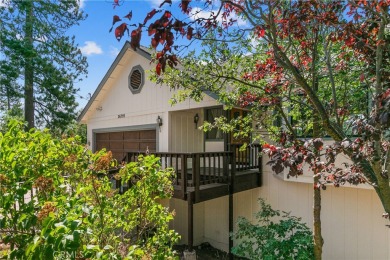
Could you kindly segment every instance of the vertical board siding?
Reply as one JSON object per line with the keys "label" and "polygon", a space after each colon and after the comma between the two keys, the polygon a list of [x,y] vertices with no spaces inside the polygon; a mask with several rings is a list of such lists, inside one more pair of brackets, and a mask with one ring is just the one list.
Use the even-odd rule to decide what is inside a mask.
{"label": "vertical board siding", "polygon": [[[358,223],[358,189],[349,189],[349,192],[345,192],[344,197],[345,212],[344,223],[346,231],[344,235],[345,243],[344,245],[346,249],[358,248],[358,232],[359,228]],[[351,260],[358,259],[358,250],[348,250],[348,254],[345,255],[345,259]]]}
{"label": "vertical board siding", "polygon": [[[325,242],[323,250],[323,260],[351,260],[355,259],[368,260],[390,260],[390,229],[385,226],[389,222],[381,217],[383,210],[382,206],[374,190],[366,189],[345,187],[337,188],[330,186],[322,193],[322,223],[323,237]],[[253,214],[259,210],[257,199],[260,197],[264,198],[276,209],[287,211],[291,211],[291,214],[300,217],[312,229],[312,184],[292,182],[287,182],[281,179],[274,177],[269,168],[265,168],[262,187],[239,193],[234,194],[234,217],[243,216],[252,221],[255,220]],[[222,250],[228,251],[228,222],[227,215],[228,209],[227,196],[204,202],[204,240]]]}
{"label": "vertical board siding", "polygon": [[170,152],[203,152],[203,132],[200,130],[195,128],[194,120],[194,116],[196,113],[201,114],[201,110],[192,110],[190,111],[170,112],[171,135],[170,145],[171,149]]}
{"label": "vertical board siding", "polygon": [[[371,259],[372,255],[371,248],[372,248],[371,229],[371,211],[372,201],[371,196],[372,192],[369,190],[358,191],[358,199],[357,197],[358,204],[358,208],[357,206],[358,212],[357,216],[358,222],[357,226],[358,232],[357,236],[358,238],[358,244],[356,249],[358,253],[358,259]],[[368,213],[364,212],[368,209]],[[366,214],[361,214],[362,211]]]}
{"label": "vertical board siding", "polygon": [[[326,240],[327,249],[331,249],[325,251],[324,256],[325,258],[330,259],[340,258],[345,259],[345,220],[345,207],[350,207],[349,203],[348,201],[346,205],[344,198],[346,191],[343,187],[339,189],[330,189],[329,192],[325,191],[322,192],[322,205],[329,205],[329,207],[326,207],[321,215],[324,223],[323,227],[324,231],[329,231],[323,237],[328,237],[332,236],[334,238]],[[330,253],[329,257],[326,256]],[[325,224],[329,226],[324,226]]]}
{"label": "vertical board siding", "polygon": [[194,237],[193,239],[194,245],[198,245],[202,243],[204,241],[205,219],[204,221],[205,215],[205,211],[204,213],[205,208],[204,203],[196,203],[198,204],[194,204]]}
{"label": "vertical board siding", "polygon": [[228,196],[224,196],[219,198],[203,202],[205,204],[204,208],[205,218],[204,232],[205,242],[208,242],[215,247],[228,252],[228,238],[229,233],[228,216]]}
{"label": "vertical board siding", "polygon": [[182,200],[176,199],[171,199],[170,202],[170,209],[175,211],[175,215],[174,220],[170,222],[170,228],[173,229],[181,235],[181,240],[180,238],[179,244],[185,244],[188,242],[188,238],[187,229],[188,219],[187,202]]}
{"label": "vertical board siding", "polygon": [[[372,249],[371,248],[372,255],[372,259],[390,259],[390,255],[386,249],[390,247],[390,242],[388,239],[388,233],[390,233],[390,228],[384,226],[390,224],[389,221],[377,215],[384,212],[381,204],[375,202],[380,199],[377,199],[376,193],[372,193],[371,210],[371,216],[372,222],[370,223],[372,228],[371,227]],[[386,230],[387,233],[382,231]]]}

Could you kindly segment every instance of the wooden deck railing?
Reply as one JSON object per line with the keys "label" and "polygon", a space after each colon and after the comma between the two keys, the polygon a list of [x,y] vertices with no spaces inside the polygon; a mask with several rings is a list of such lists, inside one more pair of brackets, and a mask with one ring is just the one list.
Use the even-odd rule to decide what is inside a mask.
{"label": "wooden deck railing", "polygon": [[242,171],[252,169],[256,169],[260,167],[261,165],[260,159],[261,149],[261,145],[257,144],[253,144],[247,145],[243,150],[241,144],[230,144],[229,146],[229,150],[233,152],[235,156],[236,160],[236,170],[238,171]]}
{"label": "wooden deck railing", "polygon": [[[197,195],[202,185],[213,184],[228,184],[233,179],[236,172],[253,169],[260,169],[260,145],[251,145],[240,151],[241,145],[230,145],[230,151],[225,152],[211,152],[189,153],[154,152],[153,155],[159,157],[163,168],[171,167],[174,168],[176,175],[173,183],[176,188],[176,192],[180,193],[180,197],[185,199],[189,188]],[[136,152],[128,152],[126,158],[126,162],[133,162],[138,160],[139,155],[145,155],[144,153]]]}

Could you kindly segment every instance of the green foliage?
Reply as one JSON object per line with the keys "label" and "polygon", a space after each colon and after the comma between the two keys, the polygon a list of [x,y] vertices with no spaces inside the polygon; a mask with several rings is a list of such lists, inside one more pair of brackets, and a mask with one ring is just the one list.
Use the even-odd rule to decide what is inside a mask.
{"label": "green foliage", "polygon": [[79,124],[76,120],[72,120],[66,127],[55,127],[49,130],[55,136],[59,138],[62,137],[73,137],[78,136],[79,139],[80,137],[80,143],[86,145],[87,143],[87,125],[85,124]]}
{"label": "green foliage", "polygon": [[20,105],[20,104],[16,105],[15,105],[11,108],[5,111],[0,118],[0,131],[4,133],[6,131],[7,131],[9,123],[13,120],[22,121],[23,119],[23,111]]}
{"label": "green foliage", "polygon": [[292,216],[288,213],[272,209],[270,205],[266,203],[263,199],[259,199],[260,210],[255,216],[258,224],[253,224],[248,220],[242,217],[238,219],[237,223],[238,227],[238,231],[232,235],[240,241],[232,250],[234,254],[252,259],[313,259],[313,241],[310,229],[302,222],[300,218]]}
{"label": "green foliage", "polygon": [[82,258],[119,259],[168,259],[174,257],[170,246],[178,240],[178,235],[167,226],[174,215],[160,203],[161,199],[169,198],[172,194],[172,170],[162,170],[157,157],[143,157],[137,162],[125,165],[115,177],[128,187],[122,194],[112,188],[112,179],[107,171],[115,165],[111,152],[100,151],[94,154],[81,145],[77,138],[55,139],[46,131],[31,130],[26,132],[23,124],[12,121],[6,133],[0,134],[0,199],[0,241],[10,247],[5,256],[11,259],[78,259]]}
{"label": "green foliage", "polygon": [[169,250],[177,240],[178,236],[173,230],[169,230],[167,223],[173,219],[173,215],[157,201],[164,199],[169,199],[173,193],[173,187],[171,183],[174,175],[173,169],[161,170],[161,166],[158,158],[153,156],[140,157],[138,161],[127,164],[120,172],[118,177],[121,177],[123,183],[127,183],[130,187],[122,196],[118,196],[119,202],[128,206],[124,208],[127,212],[126,214],[131,221],[124,219],[120,225],[129,235],[133,229],[138,231],[133,235],[137,242],[133,242],[127,257],[133,258],[144,257],[150,258],[165,259],[173,257],[172,252]]}
{"label": "green foliage", "polygon": [[[0,39],[0,54],[5,61],[0,62],[1,80],[0,92],[7,100],[0,99],[0,109],[10,108],[14,103],[21,102],[30,107],[25,107],[25,113],[34,113],[37,126],[56,127],[63,127],[76,118],[76,104],[75,96],[78,90],[74,86],[75,82],[81,80],[82,75],[86,73],[87,63],[86,59],[81,53],[75,41],[74,36],[69,36],[68,30],[86,18],[79,6],[79,1],[75,0],[63,1],[25,1],[3,0],[0,9],[1,30]],[[29,87],[31,90],[27,96],[26,92]],[[25,116],[25,122],[29,120]]]}

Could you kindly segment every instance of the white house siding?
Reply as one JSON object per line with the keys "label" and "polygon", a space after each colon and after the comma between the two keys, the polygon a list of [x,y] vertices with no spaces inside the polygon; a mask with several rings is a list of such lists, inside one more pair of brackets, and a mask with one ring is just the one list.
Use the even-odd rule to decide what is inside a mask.
{"label": "white house siding", "polygon": [[[84,116],[81,122],[88,123],[88,140],[93,148],[93,130],[108,131],[114,129],[135,127],[139,130],[144,127],[157,129],[158,151],[168,151],[175,146],[180,151],[188,150],[190,144],[181,144],[177,142],[192,142],[191,135],[198,133],[194,130],[185,141],[183,135],[172,143],[168,143],[172,134],[169,127],[174,131],[179,131],[177,127],[170,125],[171,121],[179,120],[172,111],[192,110],[181,120],[180,133],[191,127],[191,118],[194,111],[201,112],[201,108],[217,105],[216,101],[207,96],[204,101],[198,103],[188,100],[175,106],[171,107],[168,101],[173,93],[167,87],[163,87],[149,81],[147,75],[142,91],[138,94],[132,94],[128,87],[128,75],[134,66],[141,65],[145,71],[151,68],[149,60],[129,49],[118,64]],[[377,196],[373,189],[351,188],[336,188],[330,187],[323,193],[322,206],[322,218],[323,236],[325,241],[323,259],[390,259],[390,229],[384,226],[389,222],[381,217],[383,209]],[[293,215],[300,216],[310,227],[312,222],[312,184],[303,182],[293,182],[274,177],[268,167],[263,168],[263,187],[235,194],[234,199],[234,217],[244,216],[253,220],[253,215],[258,209],[257,198],[264,197],[274,208],[286,211],[292,211]],[[210,242],[213,246],[228,251],[228,197],[223,197],[194,205],[194,243]],[[185,201],[174,199],[169,201],[170,207],[176,210],[176,217],[171,226],[182,234],[182,243],[188,242],[187,231],[187,205]],[[163,118],[163,126],[159,129],[156,124],[157,115]],[[205,149],[212,150],[217,148],[208,145]],[[122,118],[117,117],[122,114],[126,115]],[[95,109],[102,107],[101,112]]]}
{"label": "white house siding", "polygon": [[[191,109],[193,110],[175,111],[170,113],[170,125],[169,123],[170,131],[170,136],[169,134],[170,143],[169,152],[203,152],[203,135],[204,137],[203,131],[197,128],[194,122],[194,116],[198,113],[199,118],[203,118],[201,109]],[[203,124],[203,120],[199,119],[198,126]]]}
{"label": "white house siding", "polygon": [[215,152],[224,151],[224,142],[222,141],[206,141],[205,144],[205,152]]}
{"label": "white house siding", "polygon": [[[129,49],[120,61],[112,73],[83,118],[83,122],[87,123],[88,127],[87,134],[88,140],[91,144],[91,150],[93,147],[93,130],[105,129],[109,132],[111,128],[135,126],[140,127],[146,125],[156,125],[156,119],[159,115],[163,120],[163,125],[158,131],[158,138],[159,142],[158,147],[159,151],[169,151],[169,130],[168,126],[170,120],[169,111],[176,111],[199,108],[193,111],[201,112],[200,108],[217,105],[217,102],[209,96],[205,96],[204,100],[200,102],[189,100],[173,106],[168,103],[174,92],[166,86],[157,85],[148,79],[149,70],[152,69],[153,64],[151,65],[149,60],[143,56]],[[140,93],[134,94],[128,89],[128,76],[132,68],[137,65],[141,65],[145,72],[145,83]],[[122,118],[117,117],[122,114],[126,115]],[[195,128],[194,123],[191,123],[191,128]],[[193,114],[191,120],[193,122]],[[101,111],[98,110],[99,106]]]}
{"label": "white house siding", "polygon": [[[188,211],[187,202],[179,199],[171,199],[169,205],[171,210],[175,210],[175,216],[174,220],[170,224],[170,228],[174,229],[177,232],[181,235],[181,239],[178,244],[188,244]],[[198,245],[204,242],[204,233],[206,229],[205,226],[206,223],[205,218],[208,215],[205,215],[205,204],[203,203],[193,204],[194,208],[194,231],[193,229],[194,234],[193,241],[194,245]]]}
{"label": "white house siding", "polygon": [[[325,242],[324,246],[323,259],[337,260],[342,259],[361,259],[386,260],[390,259],[390,229],[384,225],[390,223],[382,217],[383,209],[374,189],[350,188],[340,188],[328,187],[326,191],[322,191],[322,225],[323,237]],[[234,217],[243,216],[255,222],[253,214],[259,210],[257,199],[262,196],[273,208],[292,212],[292,215],[299,216],[310,228],[312,224],[312,184],[295,182],[287,182],[274,176],[269,168],[265,167],[263,173],[263,186],[259,188],[234,194]],[[218,248],[227,251],[228,247],[228,196],[204,202],[204,216],[200,217],[204,219],[204,240]]]}

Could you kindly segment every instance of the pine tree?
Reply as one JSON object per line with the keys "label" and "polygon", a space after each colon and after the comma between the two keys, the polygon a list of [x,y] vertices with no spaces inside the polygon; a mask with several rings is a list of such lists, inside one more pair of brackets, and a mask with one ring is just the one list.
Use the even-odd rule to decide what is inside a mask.
{"label": "pine tree", "polygon": [[0,38],[1,42],[0,54],[2,58],[1,68],[2,78],[0,92],[7,91],[7,97],[16,99],[21,98],[24,104],[24,118],[30,128],[37,126],[57,127],[66,125],[74,119],[77,105],[75,98],[77,90],[73,85],[86,73],[87,63],[86,59],[81,53],[75,41],[75,37],[66,34],[68,30],[86,18],[80,9],[78,0],[60,1],[49,0],[43,1],[23,1],[5,0],[0,8],[1,32]]}

